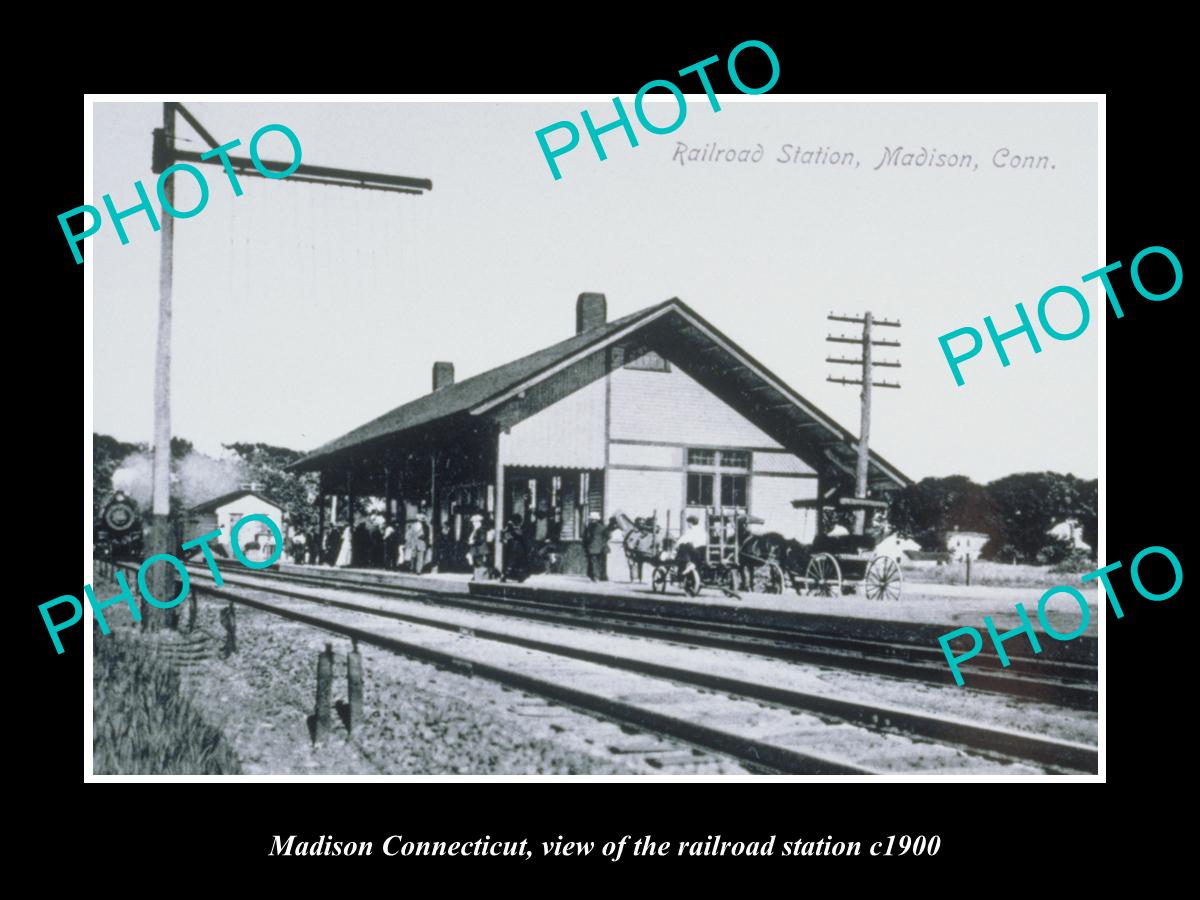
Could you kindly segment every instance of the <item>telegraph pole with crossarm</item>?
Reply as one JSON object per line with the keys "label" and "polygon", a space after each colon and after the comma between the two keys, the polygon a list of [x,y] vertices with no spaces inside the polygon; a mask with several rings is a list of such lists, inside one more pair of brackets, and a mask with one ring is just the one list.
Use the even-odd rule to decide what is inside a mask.
{"label": "telegraph pole with crossarm", "polygon": [[[855,499],[867,500],[869,468],[869,442],[872,387],[878,387],[899,389],[901,384],[885,381],[873,382],[873,371],[875,367],[899,368],[901,363],[893,361],[873,360],[872,346],[899,347],[900,342],[872,338],[872,327],[900,327],[900,322],[874,318],[872,313],[868,311],[862,317],[836,315],[831,312],[826,318],[833,321],[862,324],[862,338],[828,335],[826,340],[831,342],[857,344],[862,347],[861,358],[855,359],[827,357],[829,363],[861,366],[861,380],[827,376],[828,381],[845,385],[861,385],[861,419],[855,485]],[[860,507],[855,510],[855,534],[865,534],[866,508]]]}
{"label": "telegraph pole with crossarm", "polygon": [[[156,355],[156,372],[151,528],[147,557],[172,552],[169,519],[170,462],[171,452],[170,381],[173,260],[173,216],[164,208],[161,228],[160,297]],[[152,171],[156,174],[167,173],[163,187],[167,205],[174,209],[174,173],[167,170],[179,162],[189,162],[222,166],[221,155],[205,158],[203,154],[177,148],[175,140],[176,112],[183,118],[212,149],[218,149],[219,143],[180,102],[166,102],[163,106],[163,128],[153,130]],[[287,180],[420,195],[432,189],[431,180],[302,164],[291,170]],[[155,598],[163,603],[173,596],[171,567],[159,564],[147,571],[147,585]],[[151,630],[174,619],[170,612],[143,603],[143,625]],[[230,167],[242,175],[264,177],[252,159],[227,156]],[[259,160],[260,165],[275,172],[291,169],[289,164]]]}

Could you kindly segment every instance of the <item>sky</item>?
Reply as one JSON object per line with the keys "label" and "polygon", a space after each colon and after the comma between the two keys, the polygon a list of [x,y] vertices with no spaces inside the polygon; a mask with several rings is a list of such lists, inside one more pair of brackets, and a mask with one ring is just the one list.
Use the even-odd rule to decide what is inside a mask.
{"label": "sky", "polygon": [[[175,221],[172,431],[210,454],[231,442],[261,442],[308,451],[429,390],[432,362],[453,360],[458,380],[569,337],[579,292],[606,293],[610,319],[678,296],[826,413],[858,433],[859,390],[825,381],[856,370],[824,361],[857,348],[824,340],[855,326],[826,321],[830,311],[899,320],[901,348],[877,348],[876,356],[903,363],[876,376],[901,382],[901,390],[875,390],[871,446],[912,478],[964,474],[983,482],[1014,472],[1050,470],[1097,477],[1097,323],[1104,307],[1098,282],[1082,285],[1081,276],[1110,261],[1097,258],[1097,115],[1094,103],[805,103],[721,95],[717,113],[703,95],[688,95],[687,116],[674,134],[651,135],[633,118],[637,148],[618,129],[602,136],[609,159],[599,162],[580,120],[584,108],[599,126],[615,117],[610,99],[540,102],[265,103],[183,102],[221,143],[240,138],[239,156],[262,124],[283,123],[299,136],[305,163],[429,178],[434,188],[422,197],[243,176],[237,198],[220,168],[203,166],[211,197],[200,214]],[[93,277],[94,431],[129,441],[150,441],[161,240],[140,212],[124,221],[130,242],[122,247],[110,220],[84,246]],[[93,196],[79,200],[100,207],[107,192],[118,210],[136,204],[135,180],[154,196],[150,132],[161,124],[161,103],[100,103],[94,105]],[[1035,322],[1038,299],[1056,285],[1074,286],[1089,300],[1093,322],[1080,338],[1059,343],[1039,331],[1040,355],[1020,336],[1005,343],[1012,365],[1003,368],[990,346],[963,366],[964,386],[956,386],[937,337],[964,326],[1014,328],[1020,301]],[[561,119],[576,123],[581,145],[557,159],[563,178],[554,180],[534,134]],[[972,155],[967,168],[877,165],[894,148]],[[1065,333],[1079,324],[1079,310],[1061,296],[1049,307],[1050,322]],[[853,152],[856,166],[794,163],[802,151]],[[757,154],[760,161],[688,160],[712,144]],[[1003,148],[1012,156],[1046,156],[1051,167],[1028,170],[993,165]],[[287,139],[271,133],[259,145],[263,159],[291,159]],[[677,112],[671,100],[646,104],[651,120],[666,125]],[[177,186],[177,207],[187,210],[199,195],[185,174]],[[186,124],[179,123],[180,147],[207,149]]]}

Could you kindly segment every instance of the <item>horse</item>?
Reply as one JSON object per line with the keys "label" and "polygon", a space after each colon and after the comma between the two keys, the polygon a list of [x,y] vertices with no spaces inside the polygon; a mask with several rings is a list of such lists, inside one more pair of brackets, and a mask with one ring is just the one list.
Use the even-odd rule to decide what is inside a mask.
{"label": "horse", "polygon": [[612,515],[624,533],[623,545],[630,574],[630,581],[642,581],[643,563],[656,563],[661,549],[660,537],[661,529],[654,517],[630,519],[626,514],[618,510]]}
{"label": "horse", "polygon": [[749,585],[755,585],[755,571],[772,563],[778,565],[784,574],[785,585],[790,575],[802,569],[807,555],[804,546],[797,540],[786,538],[775,531],[762,534],[750,535],[741,543],[741,550],[744,582]]}

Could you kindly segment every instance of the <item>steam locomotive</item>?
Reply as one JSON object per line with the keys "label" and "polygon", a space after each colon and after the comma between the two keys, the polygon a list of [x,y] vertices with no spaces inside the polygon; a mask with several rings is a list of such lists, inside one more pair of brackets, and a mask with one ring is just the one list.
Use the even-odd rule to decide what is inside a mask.
{"label": "steam locomotive", "polygon": [[143,517],[137,503],[122,491],[116,491],[102,504],[94,522],[95,558],[115,560],[120,559],[141,558],[143,551]]}

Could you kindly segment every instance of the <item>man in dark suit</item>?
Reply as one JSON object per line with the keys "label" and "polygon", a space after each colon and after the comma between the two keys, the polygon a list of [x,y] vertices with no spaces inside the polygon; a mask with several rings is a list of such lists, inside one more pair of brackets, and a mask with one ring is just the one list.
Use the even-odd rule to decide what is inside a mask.
{"label": "man in dark suit", "polygon": [[591,581],[607,581],[606,556],[609,551],[608,543],[609,529],[602,524],[601,515],[598,511],[591,511],[589,515],[589,521],[584,531],[583,540],[584,548],[587,558],[587,564],[588,576]]}

